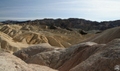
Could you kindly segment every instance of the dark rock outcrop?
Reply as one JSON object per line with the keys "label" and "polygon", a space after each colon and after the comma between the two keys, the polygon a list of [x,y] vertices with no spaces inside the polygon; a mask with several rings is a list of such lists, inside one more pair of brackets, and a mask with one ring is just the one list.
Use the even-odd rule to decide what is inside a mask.
{"label": "dark rock outcrop", "polygon": [[40,26],[41,25],[45,25],[50,27],[51,25],[55,25],[51,27],[55,29],[58,27],[63,28],[73,28],[82,29],[86,31],[91,30],[106,30],[106,29],[115,27],[120,26],[119,22],[120,24],[120,20],[112,21],[107,21],[99,22],[82,19],[74,18],[70,18],[68,19],[44,19],[40,20],[28,21],[19,21],[21,22],[17,21],[10,21],[10,20],[2,22],[2,23],[7,24],[11,24],[9,23],[13,24],[17,24],[24,25],[24,24],[35,25]]}
{"label": "dark rock outcrop", "polygon": [[88,33],[83,30],[79,30],[79,33],[82,35],[86,35]]}

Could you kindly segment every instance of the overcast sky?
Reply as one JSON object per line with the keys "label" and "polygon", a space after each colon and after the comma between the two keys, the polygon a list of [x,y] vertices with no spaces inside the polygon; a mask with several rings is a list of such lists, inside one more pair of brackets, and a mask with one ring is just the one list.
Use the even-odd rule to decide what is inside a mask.
{"label": "overcast sky", "polygon": [[31,20],[35,19],[52,18],[83,18],[89,20],[97,21],[112,20],[116,20],[120,19],[120,0],[0,0],[0,20],[26,20],[31,19]]}

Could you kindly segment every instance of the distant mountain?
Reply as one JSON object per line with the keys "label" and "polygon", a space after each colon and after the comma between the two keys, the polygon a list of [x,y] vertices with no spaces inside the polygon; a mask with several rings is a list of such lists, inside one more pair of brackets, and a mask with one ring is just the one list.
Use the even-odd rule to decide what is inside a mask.
{"label": "distant mountain", "polygon": [[7,24],[11,24],[9,23],[14,24],[26,24],[24,23],[28,24],[37,25],[42,25],[53,26],[53,25],[57,27],[64,28],[71,28],[82,29],[87,31],[88,30],[105,30],[106,29],[115,27],[120,26],[120,20],[112,21],[106,21],[100,22],[87,20],[83,19],[74,18],[71,18],[67,19],[46,19],[36,20],[30,21],[32,20],[24,21],[14,21],[8,20],[1,23]]}

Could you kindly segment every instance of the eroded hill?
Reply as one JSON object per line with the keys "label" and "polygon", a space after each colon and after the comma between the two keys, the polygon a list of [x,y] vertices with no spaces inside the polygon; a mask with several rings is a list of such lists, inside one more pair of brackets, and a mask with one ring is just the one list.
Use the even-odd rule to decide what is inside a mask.
{"label": "eroded hill", "polygon": [[87,42],[78,44],[68,48],[61,48],[47,47],[38,45],[36,46],[29,47],[27,48],[14,53],[14,55],[15,55],[20,58],[26,62],[30,64],[36,64],[48,66],[52,68],[57,69],[60,71],[97,71],[114,71],[114,68],[115,66],[120,64],[120,58],[119,53],[120,47],[119,49],[120,43],[120,39],[116,39],[106,44],[99,44],[92,42]]}
{"label": "eroded hill", "polygon": [[51,45],[52,46],[61,47],[65,47],[65,48],[75,44],[79,43],[93,35],[95,34],[87,34],[83,35],[79,32],[75,30],[73,31],[68,30],[60,28],[61,27],[57,27],[57,29],[52,29],[48,26],[44,25],[38,25],[22,24],[11,24],[5,25],[7,24],[2,24],[0,27],[1,27],[0,30],[0,39],[1,37],[0,41],[1,45],[0,43],[1,48],[2,48],[8,51],[12,51],[13,52],[29,46],[36,44],[47,43]]}
{"label": "eroded hill", "polygon": [[[83,30],[78,29],[64,28],[59,27],[54,25],[50,26],[41,24],[43,25],[37,24],[39,25],[29,24],[25,24],[21,23],[23,24],[1,24],[0,27],[0,60],[1,58],[0,65],[1,65],[0,70],[4,71],[8,71],[8,69],[11,71],[22,71],[20,70],[27,71],[49,71],[47,70],[54,71],[114,71],[116,65],[120,65],[120,58],[119,54],[120,46],[119,31],[120,27],[116,27],[111,29],[106,30],[100,33],[89,33]],[[94,31],[89,31],[92,32]],[[57,70],[52,70],[55,69]],[[12,54],[13,52],[13,56]]]}

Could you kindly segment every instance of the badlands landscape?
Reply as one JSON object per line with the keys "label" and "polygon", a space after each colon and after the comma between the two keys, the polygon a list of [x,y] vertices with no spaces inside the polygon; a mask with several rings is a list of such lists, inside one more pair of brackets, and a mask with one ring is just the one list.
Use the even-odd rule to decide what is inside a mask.
{"label": "badlands landscape", "polygon": [[9,21],[11,20],[1,22],[0,25],[0,71],[116,71],[115,67],[116,65],[120,65],[120,28],[120,22],[119,20],[113,21],[105,21],[101,22],[91,21],[83,19],[69,18],[71,19],[44,19],[40,20],[16,21]]}

